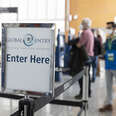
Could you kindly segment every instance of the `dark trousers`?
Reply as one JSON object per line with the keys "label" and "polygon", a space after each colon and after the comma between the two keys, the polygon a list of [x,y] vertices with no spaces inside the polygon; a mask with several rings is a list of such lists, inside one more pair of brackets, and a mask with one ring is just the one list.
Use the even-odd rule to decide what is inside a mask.
{"label": "dark trousers", "polygon": [[98,63],[98,57],[96,56],[93,57],[92,70],[92,80],[95,81],[96,79],[96,75]]}
{"label": "dark trousers", "polygon": [[[87,66],[89,67],[88,72],[89,79],[88,82],[89,80],[88,85],[88,93],[89,91],[88,95],[91,96],[91,82],[90,71],[90,67],[93,61],[93,57],[90,56],[88,61],[91,63],[87,63],[88,65]],[[80,91],[80,95],[84,94],[83,93],[83,79],[82,77],[79,81]],[[85,76],[84,78],[86,78]]]}
{"label": "dark trousers", "polygon": [[[89,94],[88,92],[89,96],[91,96],[91,84],[90,71],[90,65],[89,67],[88,73],[89,79],[88,90]],[[83,79],[82,77],[79,81],[80,90],[80,94],[82,97],[83,91]],[[85,76],[84,78],[86,78]]]}

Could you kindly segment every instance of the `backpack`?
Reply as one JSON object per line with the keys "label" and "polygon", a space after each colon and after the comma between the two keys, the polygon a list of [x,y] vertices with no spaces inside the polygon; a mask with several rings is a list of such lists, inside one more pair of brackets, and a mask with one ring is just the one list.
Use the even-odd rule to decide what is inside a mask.
{"label": "backpack", "polygon": [[98,38],[94,37],[94,51],[93,49],[94,53],[94,56],[98,56],[99,55],[102,53],[102,49],[100,41],[99,42]]}

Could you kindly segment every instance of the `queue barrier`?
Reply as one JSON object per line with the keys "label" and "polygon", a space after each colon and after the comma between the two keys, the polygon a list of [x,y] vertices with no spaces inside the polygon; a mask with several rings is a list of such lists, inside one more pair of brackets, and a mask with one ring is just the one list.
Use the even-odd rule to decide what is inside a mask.
{"label": "queue barrier", "polygon": [[[84,116],[87,116],[88,97],[88,67],[85,67],[81,72],[76,75],[71,79],[66,82],[58,87],[54,89],[54,96],[50,95],[52,94],[45,95],[47,96],[40,95],[40,97],[34,97],[28,96],[31,94],[26,93],[22,95],[14,95],[6,93],[0,93],[0,97],[8,98],[13,99],[17,99],[19,100],[18,111],[17,111],[9,116],[34,116],[34,113],[49,103],[51,104],[64,105],[71,106],[80,107],[81,109],[78,115],[79,116],[84,112]],[[76,82],[81,78],[83,77],[83,83],[84,81],[83,88],[83,96],[81,101],[77,101],[65,100],[56,99],[57,97],[68,89]],[[58,67],[57,69],[56,67],[56,72],[60,73],[65,72],[65,69],[63,68]],[[4,86],[3,84],[2,87]],[[61,50],[62,52],[62,49]]]}
{"label": "queue barrier", "polygon": [[[82,112],[84,112],[84,116],[87,116],[88,100],[88,88],[87,90],[88,86],[88,77],[87,73],[88,71],[88,67],[87,67],[71,79],[66,82],[60,86],[56,88],[55,87],[54,97],[53,97],[49,95],[46,97],[47,96],[42,96],[38,98],[36,97],[30,97],[26,95],[25,96],[17,95],[8,94],[4,93],[0,93],[0,97],[15,99],[18,99],[19,101],[18,111],[17,111],[9,116],[34,116],[34,112],[38,111],[40,109],[49,103],[51,104],[64,105],[69,106],[80,107],[81,109],[77,116],[81,116]],[[83,93],[83,95],[82,100],[78,101],[64,100],[56,99],[57,97],[68,89],[76,82],[81,78],[83,77],[83,83],[84,81],[83,87],[83,91],[86,93]],[[57,71],[64,71],[63,69],[59,68],[57,68]]]}

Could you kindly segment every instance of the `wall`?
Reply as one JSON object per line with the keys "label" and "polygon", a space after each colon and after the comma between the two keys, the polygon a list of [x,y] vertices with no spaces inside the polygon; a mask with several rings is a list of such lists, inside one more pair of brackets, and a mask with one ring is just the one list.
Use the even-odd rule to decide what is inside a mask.
{"label": "wall", "polygon": [[70,0],[70,7],[71,11],[70,11],[72,15],[77,14],[78,14],[79,18],[78,20],[73,20],[70,22],[70,26],[76,29],[77,32],[79,30],[79,26],[81,21],[84,17],[90,17],[92,19],[93,23],[93,27],[105,27],[105,25],[107,21],[111,21],[114,20],[114,16],[116,16],[116,0]]}

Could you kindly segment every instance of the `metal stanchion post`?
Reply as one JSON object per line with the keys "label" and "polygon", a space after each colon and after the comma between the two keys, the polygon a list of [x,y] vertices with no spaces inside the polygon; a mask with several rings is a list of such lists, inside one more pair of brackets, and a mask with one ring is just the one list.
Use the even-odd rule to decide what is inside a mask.
{"label": "metal stanchion post", "polygon": [[10,99],[10,114],[12,114],[13,110],[13,101],[14,100]]}
{"label": "metal stanchion post", "polygon": [[25,98],[19,101],[19,116],[34,116],[34,100],[30,98],[27,96],[25,96]]}
{"label": "metal stanchion post", "polygon": [[83,78],[83,100],[88,101],[88,94],[89,90],[88,92],[88,88],[89,84],[88,86],[89,82],[89,80],[88,69],[89,71],[88,67],[88,65],[85,69],[85,74]]}
{"label": "metal stanchion post", "polygon": [[88,65],[85,69],[85,74],[83,78],[83,100],[84,110],[84,114],[83,112],[84,116],[85,116],[89,115],[87,114],[88,106],[88,88],[89,84],[88,86],[89,82],[89,78],[88,71]]}

